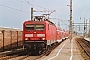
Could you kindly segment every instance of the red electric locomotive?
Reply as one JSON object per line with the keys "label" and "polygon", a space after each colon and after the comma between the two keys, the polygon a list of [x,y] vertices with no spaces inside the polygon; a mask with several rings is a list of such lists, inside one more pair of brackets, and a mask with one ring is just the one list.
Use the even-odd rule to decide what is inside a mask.
{"label": "red electric locomotive", "polygon": [[30,21],[29,19],[29,21],[25,21],[23,24],[23,33],[24,47],[25,49],[31,52],[31,54],[35,54],[36,52],[40,54],[44,51],[47,50],[48,50],[49,47],[53,44],[57,42],[57,38],[56,37],[57,33],[57,29],[54,23],[50,21],[47,19],[43,19],[43,16],[35,16],[35,19]]}

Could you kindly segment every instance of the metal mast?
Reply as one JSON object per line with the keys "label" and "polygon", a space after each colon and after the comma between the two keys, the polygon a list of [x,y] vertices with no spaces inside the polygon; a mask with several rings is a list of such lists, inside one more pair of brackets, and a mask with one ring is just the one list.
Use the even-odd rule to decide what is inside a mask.
{"label": "metal mast", "polygon": [[72,35],[72,0],[70,0],[70,41],[71,43]]}
{"label": "metal mast", "polygon": [[90,18],[89,21],[89,29],[88,36],[90,39]]}
{"label": "metal mast", "polygon": [[31,8],[31,20],[33,20],[33,8]]}

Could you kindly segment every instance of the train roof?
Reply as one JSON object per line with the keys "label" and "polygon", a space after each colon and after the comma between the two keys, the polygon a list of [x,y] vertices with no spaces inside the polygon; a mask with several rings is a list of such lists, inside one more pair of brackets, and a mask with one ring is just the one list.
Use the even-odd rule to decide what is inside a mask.
{"label": "train roof", "polygon": [[37,21],[35,22],[40,21],[41,22],[42,21],[46,21],[50,24],[56,26],[55,24],[44,16],[34,16],[34,19],[33,20],[29,20],[25,22]]}
{"label": "train roof", "polygon": [[[52,25],[56,26],[54,23],[47,19],[43,19],[45,20],[40,20],[40,22],[47,22]],[[39,22],[39,20],[34,21],[36,20],[27,20],[29,21],[25,21],[24,23],[31,22]]]}

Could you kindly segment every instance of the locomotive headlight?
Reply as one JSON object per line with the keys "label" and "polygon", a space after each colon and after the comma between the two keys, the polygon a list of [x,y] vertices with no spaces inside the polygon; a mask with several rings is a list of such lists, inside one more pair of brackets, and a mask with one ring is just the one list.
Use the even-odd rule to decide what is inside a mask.
{"label": "locomotive headlight", "polygon": [[25,40],[28,40],[28,38],[25,38]]}
{"label": "locomotive headlight", "polygon": [[45,38],[42,38],[42,40],[45,40]]}

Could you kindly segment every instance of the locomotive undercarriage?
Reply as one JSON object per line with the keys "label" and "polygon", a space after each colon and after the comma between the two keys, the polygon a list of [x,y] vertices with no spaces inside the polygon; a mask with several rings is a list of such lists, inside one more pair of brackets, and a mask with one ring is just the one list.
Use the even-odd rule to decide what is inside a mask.
{"label": "locomotive undercarriage", "polygon": [[47,41],[45,40],[38,40],[32,41],[28,40],[30,41],[24,41],[24,49],[27,51],[32,55],[39,55],[49,50],[51,50],[49,49],[53,47],[54,44],[55,46],[57,44],[57,42],[55,43],[53,43],[49,45],[47,45]]}
{"label": "locomotive undercarriage", "polygon": [[31,53],[29,54],[36,54],[34,55],[38,54],[42,54],[47,48],[47,46],[46,41],[45,41],[41,40],[43,41],[38,40],[34,41],[24,41],[24,49],[28,51],[29,52]]}

